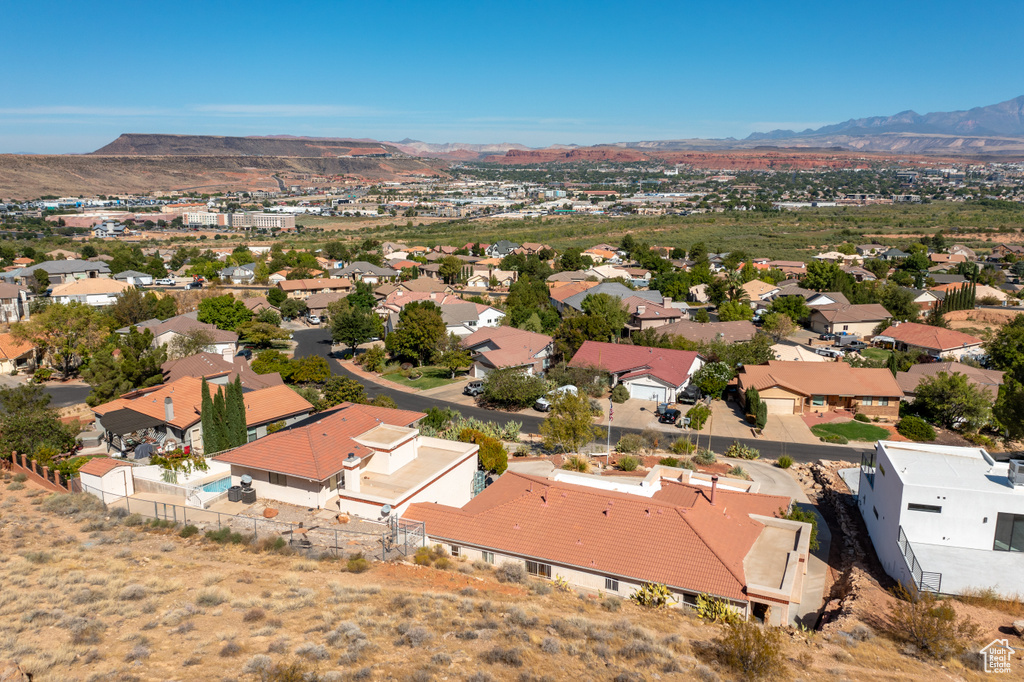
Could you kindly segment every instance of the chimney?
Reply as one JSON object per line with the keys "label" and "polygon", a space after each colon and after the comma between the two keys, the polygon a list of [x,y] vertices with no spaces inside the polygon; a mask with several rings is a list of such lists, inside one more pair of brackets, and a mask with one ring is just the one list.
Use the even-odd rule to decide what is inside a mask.
{"label": "chimney", "polygon": [[164,399],[165,422],[172,422],[174,418],[174,413],[173,402],[172,398],[169,396]]}
{"label": "chimney", "polygon": [[666,308],[671,307],[671,306],[673,299],[670,297],[663,297],[663,302],[662,306]]}
{"label": "chimney", "polygon": [[714,506],[715,499],[715,495],[719,478],[717,474],[713,474],[711,477],[712,486],[711,487],[710,503]]}
{"label": "chimney", "polygon": [[636,311],[636,315],[643,315],[646,310],[646,306],[644,305],[638,305]]}

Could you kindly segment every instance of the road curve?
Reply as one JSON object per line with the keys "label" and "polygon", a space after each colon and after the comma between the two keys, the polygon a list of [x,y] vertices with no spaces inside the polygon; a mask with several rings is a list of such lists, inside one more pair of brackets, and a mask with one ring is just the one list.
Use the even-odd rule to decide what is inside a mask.
{"label": "road curve", "polygon": [[[522,423],[522,431],[526,433],[539,433],[539,428],[544,418],[530,415],[511,414],[462,405],[385,387],[367,380],[350,372],[330,355],[332,345],[329,331],[322,329],[309,329],[294,332],[296,358],[317,355],[326,358],[333,373],[357,380],[365,386],[367,395],[372,398],[380,394],[385,394],[392,398],[399,408],[424,412],[431,407],[450,408],[470,417],[502,423],[514,421]],[[867,452],[864,448],[794,443],[756,439],[737,439],[741,444],[757,449],[764,458],[773,459],[785,454],[797,462],[809,463],[824,458],[860,462],[862,453]],[[712,435],[709,446],[715,452],[724,452],[735,439]],[[616,428],[613,423],[611,439],[614,444],[625,433],[640,433],[641,429],[627,428]],[[700,440],[702,445],[708,441],[708,436],[702,433]]]}

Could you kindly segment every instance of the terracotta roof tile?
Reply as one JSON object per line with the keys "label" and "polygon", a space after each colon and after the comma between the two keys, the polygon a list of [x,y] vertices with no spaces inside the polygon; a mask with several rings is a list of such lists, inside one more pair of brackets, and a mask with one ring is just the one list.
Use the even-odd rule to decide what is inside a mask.
{"label": "terracotta roof tile", "polygon": [[0,335],[0,355],[8,359],[15,359],[33,350],[36,347],[30,342],[24,341],[22,342],[16,341],[10,333],[4,333]]}
{"label": "terracotta roof tile", "polygon": [[115,468],[122,466],[132,466],[129,462],[108,457],[95,457],[86,462],[79,470],[80,473],[97,476],[102,476]]}
{"label": "terracotta roof tile", "polygon": [[983,343],[982,339],[970,335],[959,331],[916,323],[905,322],[888,328],[882,332],[882,336],[887,336],[901,343],[931,350],[942,351],[954,350]]}
{"label": "terracotta roof tile", "polygon": [[674,386],[681,386],[689,377],[689,371],[698,356],[696,352],[589,341],[585,341],[569,363],[569,367],[579,367],[594,366],[614,374],[629,373],[628,377],[646,374],[662,380]]}
{"label": "terracotta roof tile", "polygon": [[790,503],[789,498],[743,493],[716,493],[716,504],[712,507],[703,489],[677,482],[663,481],[663,489],[650,498],[508,472],[461,509],[425,503],[411,505],[404,517],[425,522],[428,536],[581,568],[586,571],[665,584],[673,587],[740,600],[746,600],[743,561],[765,526],[750,517],[750,513],[770,516]]}
{"label": "terracotta roof tile", "polygon": [[765,365],[747,365],[742,368],[737,376],[741,392],[752,386],[760,391],[777,385],[805,396],[816,395],[890,397],[901,397],[904,393],[888,369],[854,368],[844,362],[822,363],[810,363],[798,361],[772,361]]}

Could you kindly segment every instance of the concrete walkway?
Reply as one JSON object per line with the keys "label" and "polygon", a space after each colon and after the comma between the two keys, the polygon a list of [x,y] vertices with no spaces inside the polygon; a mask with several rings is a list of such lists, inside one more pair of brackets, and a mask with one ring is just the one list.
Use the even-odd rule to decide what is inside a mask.
{"label": "concrete walkway", "polygon": [[786,496],[799,503],[807,503],[808,499],[798,482],[788,471],[768,463],[755,460],[743,460],[727,458],[719,458],[723,461],[741,466],[746,470],[752,479],[760,484],[759,492],[763,494]]}

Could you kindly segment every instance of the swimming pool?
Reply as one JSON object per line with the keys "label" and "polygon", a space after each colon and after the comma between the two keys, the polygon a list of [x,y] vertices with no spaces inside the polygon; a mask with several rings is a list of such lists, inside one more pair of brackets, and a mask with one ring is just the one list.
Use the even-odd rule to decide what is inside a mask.
{"label": "swimming pool", "polygon": [[231,480],[230,476],[225,478],[207,483],[202,486],[202,490],[208,492],[215,492],[217,493],[227,491],[231,485]]}

